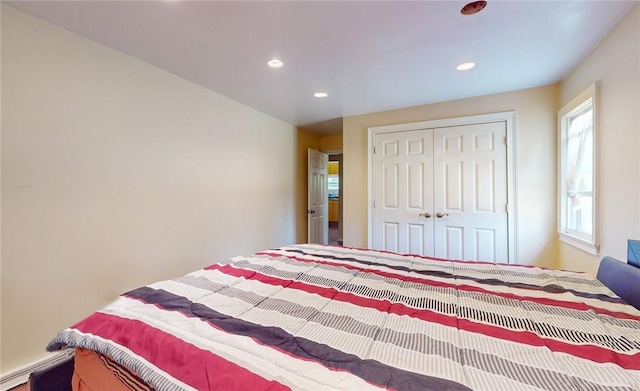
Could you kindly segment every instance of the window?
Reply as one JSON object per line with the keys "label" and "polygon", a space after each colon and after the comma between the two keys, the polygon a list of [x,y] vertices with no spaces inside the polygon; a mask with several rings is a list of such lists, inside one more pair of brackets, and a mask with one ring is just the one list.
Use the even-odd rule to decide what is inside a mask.
{"label": "window", "polygon": [[558,208],[558,229],[561,240],[593,254],[598,254],[599,247],[598,238],[597,192],[596,181],[597,164],[596,155],[597,126],[596,115],[596,85],[595,83],[560,110],[558,115],[559,119],[558,129],[559,137],[558,187],[559,191]]}
{"label": "window", "polygon": [[339,198],[339,175],[337,174],[329,174],[328,177],[328,194],[330,199],[332,198],[336,199]]}

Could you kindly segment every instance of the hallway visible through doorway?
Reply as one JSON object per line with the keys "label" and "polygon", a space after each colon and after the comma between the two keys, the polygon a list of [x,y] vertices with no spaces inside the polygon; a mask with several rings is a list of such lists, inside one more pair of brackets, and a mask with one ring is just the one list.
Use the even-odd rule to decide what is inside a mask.
{"label": "hallway visible through doorway", "polygon": [[343,242],[339,240],[339,222],[329,222],[329,224],[328,231],[329,231],[328,235],[329,239],[328,240],[328,244],[334,246],[341,246]]}

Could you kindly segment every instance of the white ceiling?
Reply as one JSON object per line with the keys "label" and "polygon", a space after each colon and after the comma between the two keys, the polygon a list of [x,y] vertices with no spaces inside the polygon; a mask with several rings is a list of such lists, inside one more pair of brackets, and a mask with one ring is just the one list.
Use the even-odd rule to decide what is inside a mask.
{"label": "white ceiling", "polygon": [[[580,62],[634,5],[636,1],[490,1],[484,11],[472,16],[462,16],[460,10],[467,1],[354,1],[348,2],[312,1],[157,1],[10,1],[5,3],[159,67],[289,123],[326,134],[341,131],[341,121],[330,120],[346,116],[432,103],[545,85],[558,81]],[[468,72],[457,72],[456,65],[469,60],[478,64]],[[266,67],[267,61],[275,57],[284,61],[284,67],[276,70]],[[312,96],[315,91],[325,91],[330,95],[322,100]]]}

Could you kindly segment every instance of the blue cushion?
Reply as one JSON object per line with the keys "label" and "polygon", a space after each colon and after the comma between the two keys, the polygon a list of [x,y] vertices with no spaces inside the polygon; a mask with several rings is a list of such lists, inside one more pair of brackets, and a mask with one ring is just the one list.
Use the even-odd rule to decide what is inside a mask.
{"label": "blue cushion", "polygon": [[602,259],[597,274],[597,279],[599,280],[626,302],[640,310],[640,269],[630,264],[625,263],[607,256]]}
{"label": "blue cushion", "polygon": [[637,267],[640,267],[640,240],[635,240],[629,239],[628,242],[627,258],[627,262]]}

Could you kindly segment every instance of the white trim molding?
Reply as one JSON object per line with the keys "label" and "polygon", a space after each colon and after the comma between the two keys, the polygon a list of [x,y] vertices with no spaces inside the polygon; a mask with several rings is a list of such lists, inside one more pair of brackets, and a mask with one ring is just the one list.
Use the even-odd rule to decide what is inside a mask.
{"label": "white trim molding", "polygon": [[508,243],[508,263],[518,263],[517,256],[517,217],[518,213],[517,196],[517,177],[516,173],[517,163],[516,146],[515,111],[509,111],[480,115],[450,118],[374,127],[368,128],[368,149],[367,153],[368,163],[368,175],[367,180],[368,192],[367,215],[367,248],[373,248],[373,239],[374,191],[374,138],[376,134],[458,126],[498,122],[505,122],[506,126],[507,162]]}

